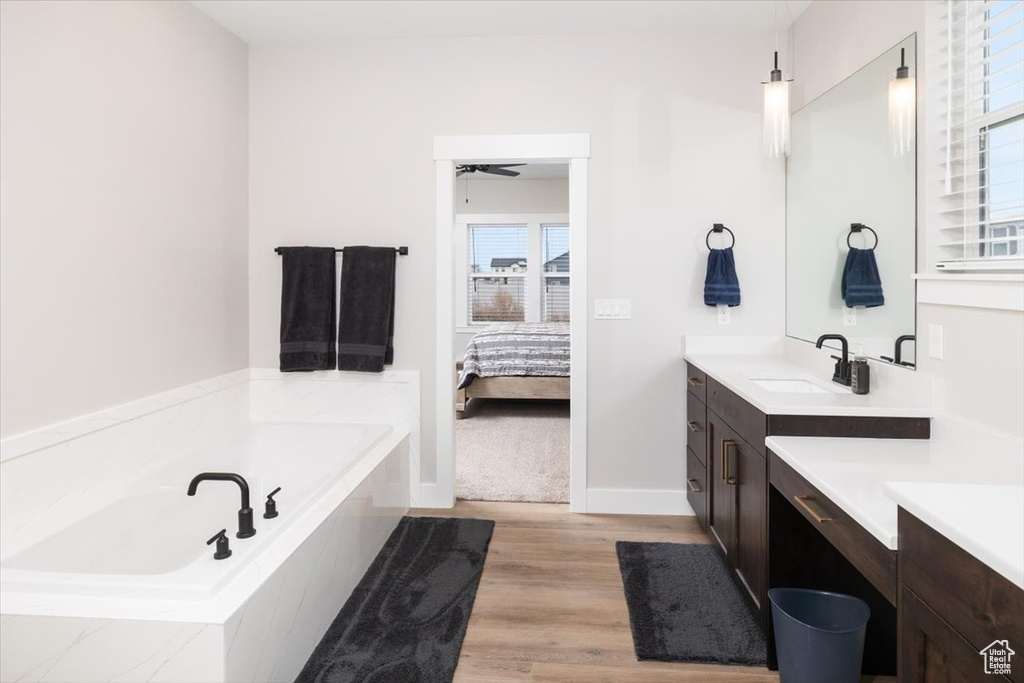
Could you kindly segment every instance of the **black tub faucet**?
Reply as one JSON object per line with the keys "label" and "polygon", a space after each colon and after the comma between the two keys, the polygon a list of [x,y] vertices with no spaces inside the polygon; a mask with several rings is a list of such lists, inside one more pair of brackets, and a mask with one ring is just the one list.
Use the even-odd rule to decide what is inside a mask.
{"label": "black tub faucet", "polygon": [[238,512],[238,530],[236,534],[236,538],[248,538],[254,536],[256,531],[253,525],[253,511],[250,506],[249,488],[245,479],[240,475],[233,473],[206,472],[195,476],[189,484],[187,494],[193,497],[200,482],[208,480],[217,481],[231,481],[237,484],[241,490],[241,508]]}
{"label": "black tub faucet", "polygon": [[845,337],[839,334],[826,334],[820,336],[816,343],[816,348],[821,349],[825,340],[838,340],[841,344],[841,357],[831,356],[837,361],[834,367],[834,372],[832,381],[845,386],[851,386],[851,379],[848,343]]}

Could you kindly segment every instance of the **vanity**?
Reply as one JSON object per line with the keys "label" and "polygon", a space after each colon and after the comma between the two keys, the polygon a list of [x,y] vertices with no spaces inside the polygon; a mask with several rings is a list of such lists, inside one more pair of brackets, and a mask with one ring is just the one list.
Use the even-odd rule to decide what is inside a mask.
{"label": "vanity", "polygon": [[[929,379],[916,379],[916,147],[903,140],[895,153],[886,126],[887,86],[902,63],[915,70],[916,35],[912,35],[791,116],[792,152],[787,161],[786,337],[775,342],[755,341],[746,349],[736,338],[686,338],[686,496],[699,522],[716,545],[768,637],[768,667],[777,668],[768,589],[794,587],[840,592],[863,599],[872,610],[865,637],[863,674],[897,676],[902,683],[1024,680],[1024,443],[936,413]],[[869,393],[851,392],[849,350],[874,371]],[[986,674],[989,650],[993,668],[1010,661],[1013,667]],[[851,261],[872,264],[866,271],[850,267]]]}

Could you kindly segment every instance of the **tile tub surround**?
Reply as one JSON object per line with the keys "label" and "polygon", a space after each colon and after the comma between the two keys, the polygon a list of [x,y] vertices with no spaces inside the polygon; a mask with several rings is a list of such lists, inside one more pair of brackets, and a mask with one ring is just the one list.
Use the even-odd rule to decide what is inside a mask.
{"label": "tile tub surround", "polygon": [[[933,520],[940,532],[944,523],[948,537],[974,556],[1019,585],[1020,545],[988,542],[989,535],[1000,532],[1024,538],[1024,515],[1006,516],[1024,493],[1024,464],[1020,457],[1024,444],[1015,438],[943,416],[934,420],[931,440],[904,440],[768,436],[766,446],[799,473],[889,549],[898,550],[897,501],[906,502],[909,511],[924,521]],[[965,534],[978,542],[965,542]]]}
{"label": "tile tub surround", "polygon": [[[199,616],[195,605],[151,604],[147,615],[131,618],[5,614],[0,617],[0,679],[46,681],[102,680],[199,681],[292,681],[378,551],[407,509],[408,471],[406,453],[400,447],[385,454],[383,447],[378,454],[368,454],[362,463],[362,481],[350,491],[344,480],[323,499],[345,491],[343,499],[276,568],[267,567],[261,584],[229,614],[216,614],[214,605],[204,621],[173,620],[175,616]],[[223,603],[230,599],[234,583],[224,590]],[[81,599],[66,612],[83,611]]]}
{"label": "tile tub surround", "polygon": [[[272,635],[260,626],[273,623],[275,643],[291,642],[315,623],[325,628],[345,600],[331,597],[351,589],[400,516],[403,506],[374,509],[372,501],[385,493],[392,499],[409,491],[409,468],[417,462],[419,376],[413,370],[370,375],[337,372],[283,375],[275,370],[253,369],[205,381],[0,442],[0,557],[5,559],[123,497],[140,473],[162,465],[184,452],[203,448],[254,422],[284,420],[317,423],[392,423],[397,444],[381,445],[391,456],[375,469],[370,458],[359,462],[333,492],[339,499],[321,498],[320,519],[330,518],[335,531],[325,532],[327,521],[297,531],[291,538],[296,547],[279,544],[260,559],[259,584],[234,580],[211,601],[140,600],[0,593],[0,647],[5,651],[0,679],[70,680],[70,673],[91,663],[102,668],[81,674],[96,680],[223,680],[225,666],[234,680],[292,680],[310,652],[297,654],[298,640],[279,653],[262,645]],[[199,675],[183,657],[197,663],[213,657],[211,647],[218,648],[219,669]],[[383,469],[389,472],[386,484],[356,486],[372,469],[375,482]],[[306,589],[327,586],[326,600],[310,600]],[[107,659],[107,653],[129,652],[136,661]],[[23,650],[34,662],[7,656]],[[102,667],[114,662],[125,665],[116,671]],[[313,648],[323,630],[307,639]],[[311,541],[327,533],[330,543]],[[258,515],[262,500],[252,499]],[[217,643],[234,643],[226,650]],[[293,626],[280,626],[294,617]]]}

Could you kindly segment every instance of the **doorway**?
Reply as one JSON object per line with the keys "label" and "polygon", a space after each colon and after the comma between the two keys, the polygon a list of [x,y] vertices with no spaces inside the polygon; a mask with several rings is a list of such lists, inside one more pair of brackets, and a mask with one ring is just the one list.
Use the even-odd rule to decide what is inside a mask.
{"label": "doorway", "polygon": [[431,496],[422,486],[422,504],[450,508],[455,502],[455,427],[456,376],[452,367],[452,350],[456,341],[456,256],[457,252],[455,190],[456,166],[462,164],[564,163],[568,165],[569,221],[569,250],[572,254],[572,277],[568,287],[572,368],[569,384],[570,411],[569,462],[569,504],[572,512],[586,512],[587,406],[587,306],[586,290],[587,183],[590,140],[587,134],[568,135],[448,136],[435,137],[436,229],[437,256],[436,273],[437,319],[436,360],[436,485]]}

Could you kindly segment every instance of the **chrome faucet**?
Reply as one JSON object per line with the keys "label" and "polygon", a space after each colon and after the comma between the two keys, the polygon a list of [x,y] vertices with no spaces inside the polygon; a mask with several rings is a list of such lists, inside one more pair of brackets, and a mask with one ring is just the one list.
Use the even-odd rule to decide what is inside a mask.
{"label": "chrome faucet", "polygon": [[208,480],[219,481],[231,481],[237,484],[241,490],[241,508],[238,512],[238,530],[236,534],[236,538],[248,538],[254,536],[256,531],[253,525],[253,511],[250,505],[249,487],[245,479],[240,475],[233,473],[206,472],[195,476],[188,486],[187,495],[194,496],[200,482]]}
{"label": "chrome faucet", "polygon": [[839,334],[826,334],[820,336],[816,343],[816,348],[821,349],[824,341],[829,340],[838,340],[841,344],[841,357],[831,356],[836,361],[832,381],[845,386],[851,386],[851,365],[849,359],[849,354],[848,343],[845,337]]}

